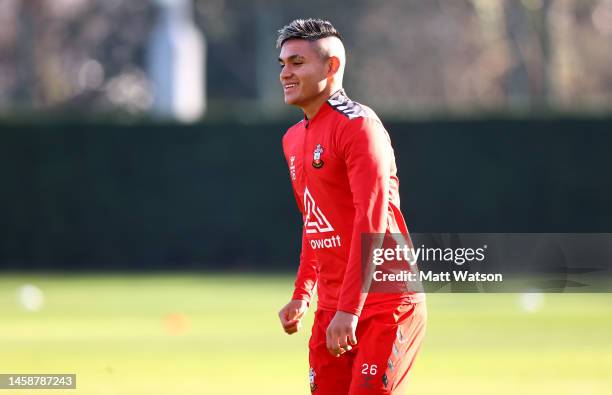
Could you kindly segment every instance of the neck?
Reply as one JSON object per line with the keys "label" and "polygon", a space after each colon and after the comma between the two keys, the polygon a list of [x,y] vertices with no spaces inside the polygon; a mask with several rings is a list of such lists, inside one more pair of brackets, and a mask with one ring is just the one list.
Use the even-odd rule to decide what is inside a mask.
{"label": "neck", "polygon": [[342,86],[336,85],[332,85],[327,88],[319,95],[315,98],[309,103],[301,107],[304,113],[308,119],[313,119],[316,115],[325,102],[331,97],[331,95],[340,89],[342,89]]}

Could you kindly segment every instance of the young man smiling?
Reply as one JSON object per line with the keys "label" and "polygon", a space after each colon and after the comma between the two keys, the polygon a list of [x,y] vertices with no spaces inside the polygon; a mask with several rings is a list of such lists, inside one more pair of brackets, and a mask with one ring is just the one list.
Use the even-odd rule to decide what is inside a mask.
{"label": "young man smiling", "polygon": [[425,332],[426,312],[423,294],[410,292],[370,293],[364,285],[361,256],[362,235],[396,233],[409,234],[399,207],[399,187],[393,150],[387,133],[375,113],[369,108],[349,99],[342,88],[343,73],[346,62],[345,50],[340,35],[330,22],[317,19],[299,19],[280,29],[277,45],[280,49],[280,78],[286,103],[301,108],[305,118],[287,130],[283,138],[283,147],[297,204],[303,216],[302,249],[292,299],[278,312],[285,333],[292,334],[298,331],[316,286],[318,297],[317,309],[309,345],[310,389],[318,394],[402,394],[406,386],[406,376],[415,358]]}

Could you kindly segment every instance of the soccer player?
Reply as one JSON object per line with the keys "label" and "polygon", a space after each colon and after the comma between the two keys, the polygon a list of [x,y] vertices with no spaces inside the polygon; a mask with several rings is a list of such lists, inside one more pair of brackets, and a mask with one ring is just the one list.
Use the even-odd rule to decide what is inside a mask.
{"label": "soccer player", "polygon": [[342,86],[346,58],[341,36],[330,22],[318,19],[298,19],[279,30],[277,45],[280,49],[280,78],[286,103],[301,108],[304,118],[288,129],[283,138],[283,147],[297,204],[303,216],[302,249],[292,299],[279,312],[280,321],[286,333],[291,334],[298,331],[316,287],[318,300],[309,346],[310,388],[313,393],[324,395],[400,394],[405,392],[408,374],[425,333],[426,311],[423,294],[414,292],[370,293],[363,286],[361,254],[361,235],[398,233],[409,235],[399,207],[398,183],[394,154],[388,134],[376,115],[371,109],[348,98]]}

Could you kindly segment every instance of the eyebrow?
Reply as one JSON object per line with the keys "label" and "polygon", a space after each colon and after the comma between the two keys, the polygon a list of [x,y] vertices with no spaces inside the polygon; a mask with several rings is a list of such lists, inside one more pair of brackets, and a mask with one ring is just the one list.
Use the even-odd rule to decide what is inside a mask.
{"label": "eyebrow", "polygon": [[[290,56],[287,59],[287,61],[290,61],[299,59],[303,60],[305,59],[304,57],[300,55],[295,54]],[[283,59],[282,60],[279,56],[278,60],[280,63],[284,62]]]}

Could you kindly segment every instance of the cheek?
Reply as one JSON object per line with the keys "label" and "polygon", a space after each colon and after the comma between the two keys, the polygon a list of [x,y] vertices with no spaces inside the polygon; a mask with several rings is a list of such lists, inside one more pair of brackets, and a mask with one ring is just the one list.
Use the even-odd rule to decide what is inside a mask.
{"label": "cheek", "polygon": [[316,90],[325,80],[325,74],[320,71],[319,69],[312,70],[306,70],[301,74],[300,79],[303,83],[303,88],[310,90]]}

